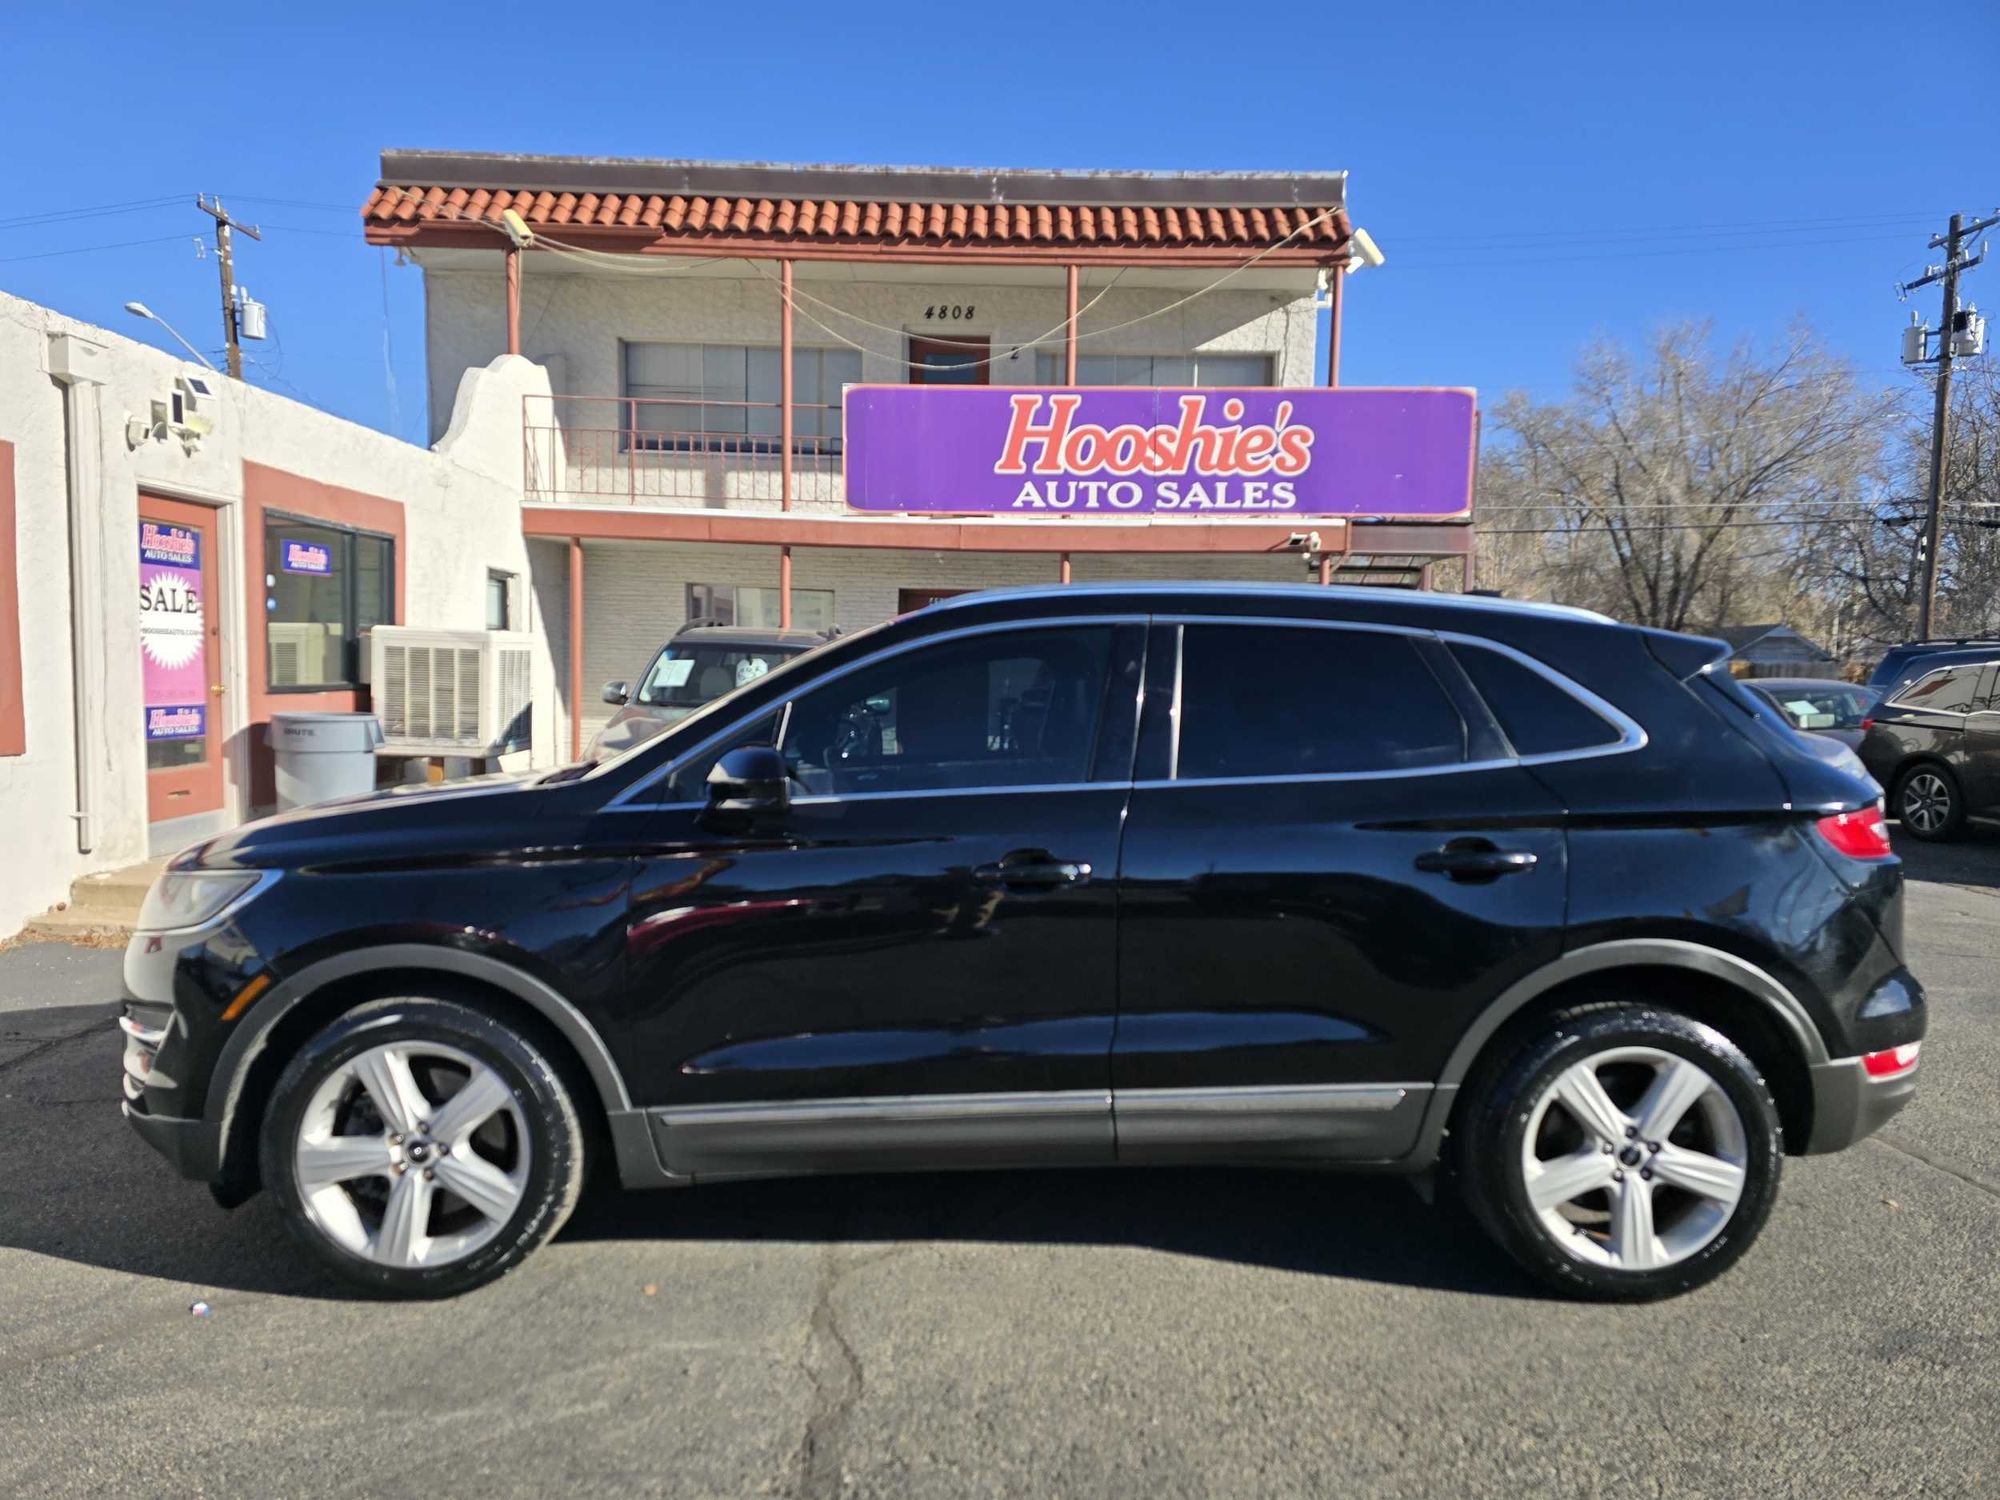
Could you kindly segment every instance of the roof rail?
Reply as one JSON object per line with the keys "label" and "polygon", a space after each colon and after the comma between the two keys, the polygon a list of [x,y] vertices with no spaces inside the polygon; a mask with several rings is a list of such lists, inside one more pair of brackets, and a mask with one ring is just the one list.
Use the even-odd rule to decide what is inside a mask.
{"label": "roof rail", "polygon": [[689,618],[673,633],[677,636],[693,629],[722,627],[731,624],[718,616],[706,615]]}

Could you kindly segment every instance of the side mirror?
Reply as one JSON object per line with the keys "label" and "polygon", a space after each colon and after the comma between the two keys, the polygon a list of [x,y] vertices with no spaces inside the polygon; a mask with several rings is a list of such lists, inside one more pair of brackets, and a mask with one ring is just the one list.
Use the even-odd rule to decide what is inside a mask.
{"label": "side mirror", "polygon": [[606,682],[602,690],[602,698],[605,703],[623,707],[629,700],[631,695],[631,684],[623,679]]}
{"label": "side mirror", "polygon": [[784,760],[775,748],[768,745],[746,745],[727,751],[712,767],[706,779],[708,799],[707,813],[735,819],[765,817],[784,812],[789,804],[789,774]]}

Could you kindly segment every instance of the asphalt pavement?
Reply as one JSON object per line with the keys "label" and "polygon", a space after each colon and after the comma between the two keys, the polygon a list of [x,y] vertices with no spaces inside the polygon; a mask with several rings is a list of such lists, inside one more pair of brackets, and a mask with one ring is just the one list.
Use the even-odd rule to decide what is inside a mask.
{"label": "asphalt pavement", "polygon": [[1775,1215],[1752,1253],[1717,1284],[1675,1302],[1635,1308],[1572,1305],[1540,1294],[1471,1228],[1392,1181],[1273,1172],[1171,1171],[886,1177],[589,1197],[564,1235],[503,1282],[448,1304],[352,1300],[303,1264],[264,1199],[227,1214],[145,1148],[117,1116],[116,954],[41,944],[0,951],[0,1494],[28,1496],[947,1496],[1793,1496],[2000,1495],[2000,839],[1911,850],[1910,953],[1934,1006],[1919,1099],[1880,1136],[1837,1156],[1789,1160]]}

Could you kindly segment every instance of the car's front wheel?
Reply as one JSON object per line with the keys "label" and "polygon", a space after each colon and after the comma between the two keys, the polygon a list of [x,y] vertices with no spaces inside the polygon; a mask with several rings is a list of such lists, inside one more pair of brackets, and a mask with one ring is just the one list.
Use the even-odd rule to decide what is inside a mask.
{"label": "car's front wheel", "polygon": [[1639,1301],[1681,1293],[1715,1278],[1744,1253],[1768,1217],[1779,1178],[1784,1143],[1775,1105],[1755,1066],[1720,1032],[1683,1016],[1646,1006],[1611,1003],[1582,1007],[1552,1018],[1546,1030],[1476,1082],[1457,1131],[1458,1169],[1475,1217],[1528,1271],[1576,1296]]}
{"label": "car's front wheel", "polygon": [[1927,840],[1947,840],[1959,835],[1965,820],[1964,804],[1955,777],[1942,765],[1920,764],[1904,774],[1898,783],[1893,805],[1900,823],[1913,836]]}
{"label": "car's front wheel", "polygon": [[556,1070],[533,1043],[493,1017],[451,1000],[413,997],[372,1002],[348,1013],[306,1042],[282,1074],[267,1112],[261,1147],[262,1174],[294,1232],[320,1261],[348,1283],[382,1295],[432,1297],[461,1293],[504,1274],[556,1232],[574,1207],[583,1179],[582,1133],[574,1106]]}

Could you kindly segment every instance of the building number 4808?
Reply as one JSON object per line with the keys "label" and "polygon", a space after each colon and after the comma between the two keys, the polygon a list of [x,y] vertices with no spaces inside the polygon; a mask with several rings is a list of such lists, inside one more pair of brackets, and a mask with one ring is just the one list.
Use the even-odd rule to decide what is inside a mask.
{"label": "building number 4808", "polygon": [[937,304],[927,306],[924,313],[925,320],[959,320],[974,318],[975,306],[971,304]]}

